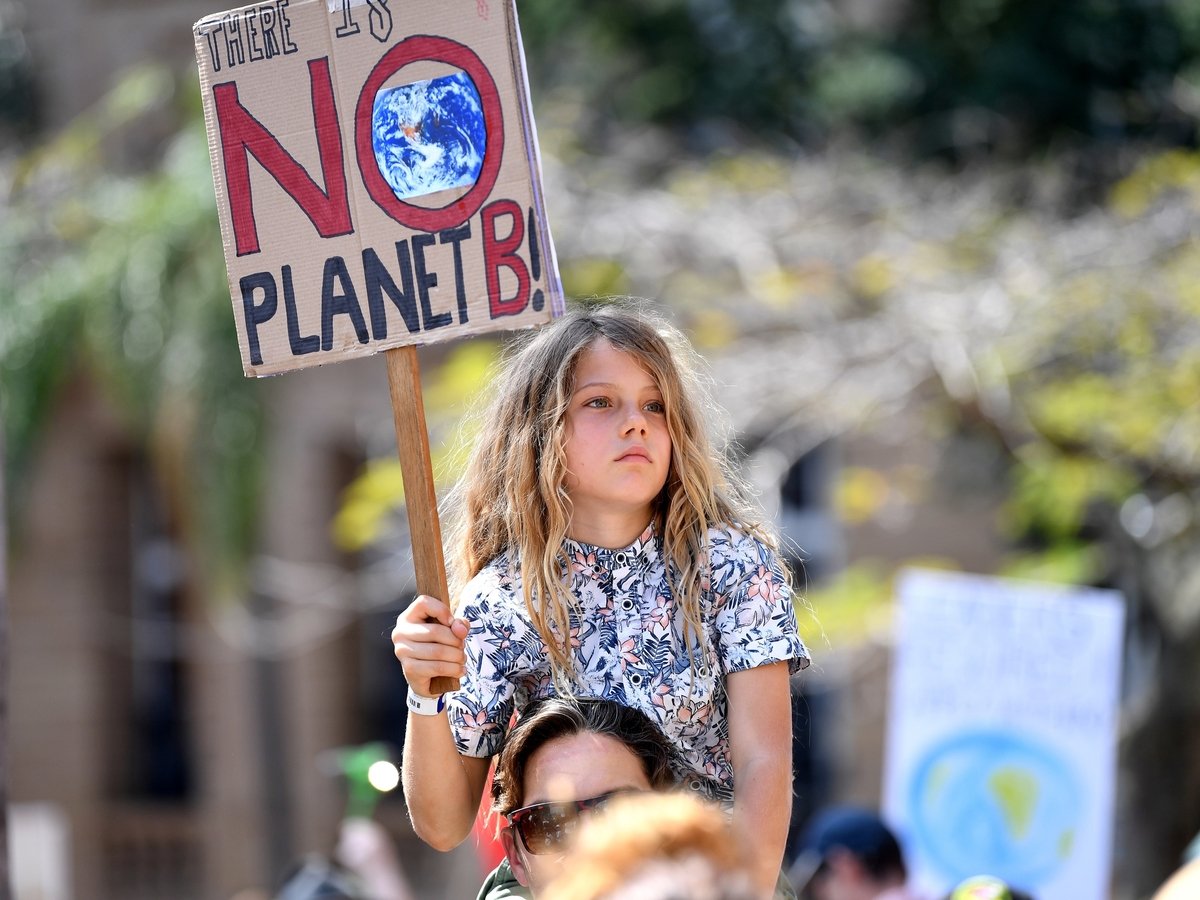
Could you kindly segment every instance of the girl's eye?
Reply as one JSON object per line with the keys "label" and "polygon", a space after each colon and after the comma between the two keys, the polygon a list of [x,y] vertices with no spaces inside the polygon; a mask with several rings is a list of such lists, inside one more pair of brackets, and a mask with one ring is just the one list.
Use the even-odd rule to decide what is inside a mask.
{"label": "girl's eye", "polygon": [[665,404],[661,401],[652,401],[646,404],[645,409],[650,412],[655,413],[661,413],[665,412]]}
{"label": "girl's eye", "polygon": [[606,408],[609,404],[607,399],[602,397],[597,397],[585,401],[584,406],[586,407],[599,409],[602,408]]}

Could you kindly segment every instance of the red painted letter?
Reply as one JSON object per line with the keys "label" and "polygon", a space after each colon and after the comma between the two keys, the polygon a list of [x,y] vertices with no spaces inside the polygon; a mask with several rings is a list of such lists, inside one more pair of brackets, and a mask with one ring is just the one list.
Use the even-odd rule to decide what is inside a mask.
{"label": "red painted letter", "polygon": [[216,114],[220,132],[229,203],[238,257],[260,251],[247,156],[252,155],[302,209],[323,238],[353,233],[341,141],[327,57],[309,61],[314,128],[318,145],[325,190],[321,188],[270,132],[240,104],[236,83],[228,82],[213,86]]}
{"label": "red painted letter", "polygon": [[[518,314],[524,310],[529,300],[530,282],[529,273],[525,263],[516,252],[522,244],[524,236],[524,216],[521,208],[515,201],[502,199],[493,202],[482,209],[481,213],[486,281],[491,318]],[[502,266],[508,268],[516,275],[518,286],[516,296],[507,300],[501,299],[499,270]],[[502,240],[496,235],[496,218],[505,215],[509,216],[513,224],[510,234]]]}

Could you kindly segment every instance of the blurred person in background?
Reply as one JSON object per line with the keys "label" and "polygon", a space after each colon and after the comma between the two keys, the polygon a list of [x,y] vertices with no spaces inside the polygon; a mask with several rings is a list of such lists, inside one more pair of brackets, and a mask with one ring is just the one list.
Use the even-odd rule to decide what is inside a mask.
{"label": "blurred person in background", "polygon": [[864,809],[836,807],[819,812],[802,833],[796,857],[789,871],[790,879],[802,896],[811,900],[917,900],[918,896],[907,889],[907,869],[901,847],[895,835],[877,814]]}
{"label": "blurred person in background", "polygon": [[1002,879],[988,875],[976,875],[961,882],[946,896],[945,900],[1035,900],[1032,896],[1018,889],[1011,887]]}
{"label": "blurred person in background", "polygon": [[729,821],[720,808],[689,795],[676,793],[621,796],[581,825],[559,877],[552,881],[545,893],[545,900],[755,900],[756,896],[743,850],[730,831]]}
{"label": "blurred person in background", "polygon": [[1195,900],[1200,897],[1200,834],[1198,834],[1184,852],[1182,866],[1154,893],[1153,900]]}
{"label": "blurred person in background", "polygon": [[1187,864],[1170,877],[1154,895],[1153,900],[1195,900],[1200,897],[1200,858]]}

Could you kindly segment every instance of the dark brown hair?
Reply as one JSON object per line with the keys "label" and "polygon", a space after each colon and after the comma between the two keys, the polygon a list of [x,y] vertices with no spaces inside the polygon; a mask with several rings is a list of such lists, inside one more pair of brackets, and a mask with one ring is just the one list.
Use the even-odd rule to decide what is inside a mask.
{"label": "dark brown hair", "polygon": [[555,739],[582,734],[596,734],[609,736],[623,743],[639,760],[652,788],[662,789],[674,786],[676,779],[672,766],[676,751],[660,730],[644,713],[611,700],[580,698],[550,698],[530,704],[510,732],[498,756],[492,783],[493,811],[505,816],[523,805],[524,775],[529,760],[538,749]]}

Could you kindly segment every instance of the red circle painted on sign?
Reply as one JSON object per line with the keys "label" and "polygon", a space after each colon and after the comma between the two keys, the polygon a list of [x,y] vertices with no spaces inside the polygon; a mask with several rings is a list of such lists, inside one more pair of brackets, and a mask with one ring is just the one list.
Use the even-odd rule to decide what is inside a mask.
{"label": "red circle painted on sign", "polygon": [[[487,199],[498,178],[503,152],[504,135],[503,118],[498,88],[485,64],[468,46],[447,38],[415,34],[388,50],[371,71],[361,90],[355,113],[355,138],[358,166],[366,189],[377,205],[394,220],[414,230],[435,232],[460,225],[476,213]],[[487,144],[480,173],[473,187],[460,198],[441,208],[428,208],[404,202],[397,198],[379,170],[372,147],[372,121],[375,96],[388,78],[405,66],[423,60],[443,62],[463,70],[472,79],[480,96],[484,117]]]}

